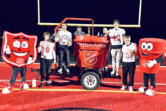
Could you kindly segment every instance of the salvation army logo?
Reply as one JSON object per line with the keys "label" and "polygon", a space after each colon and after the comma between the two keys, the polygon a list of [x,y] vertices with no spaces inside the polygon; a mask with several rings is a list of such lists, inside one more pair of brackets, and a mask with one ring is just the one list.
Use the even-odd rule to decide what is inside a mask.
{"label": "salvation army logo", "polygon": [[146,61],[142,61],[142,65],[143,67],[147,67],[147,62]]}
{"label": "salvation army logo", "polygon": [[34,63],[37,58],[37,52],[36,48],[37,40],[37,36],[33,35],[28,35],[21,32],[19,33],[9,33],[11,32],[4,31],[3,36],[3,41],[1,53],[1,57],[3,60],[5,62],[10,65],[17,67],[23,67],[31,64]]}
{"label": "salvation army logo", "polygon": [[126,58],[128,59],[133,55],[127,52],[126,54]]}
{"label": "salvation army logo", "polygon": [[84,60],[85,64],[89,65],[90,66],[91,66],[97,63],[97,51],[84,51]]}
{"label": "salvation army logo", "polygon": [[23,64],[24,63],[24,59],[22,58],[16,58],[16,64]]}

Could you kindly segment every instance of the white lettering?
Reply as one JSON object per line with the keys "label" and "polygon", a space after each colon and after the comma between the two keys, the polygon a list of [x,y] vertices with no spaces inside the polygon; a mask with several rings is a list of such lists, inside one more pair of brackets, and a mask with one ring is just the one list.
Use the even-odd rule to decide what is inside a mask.
{"label": "white lettering", "polygon": [[78,43],[80,47],[94,47],[105,48],[106,46],[106,44],[102,44],[92,43]]}

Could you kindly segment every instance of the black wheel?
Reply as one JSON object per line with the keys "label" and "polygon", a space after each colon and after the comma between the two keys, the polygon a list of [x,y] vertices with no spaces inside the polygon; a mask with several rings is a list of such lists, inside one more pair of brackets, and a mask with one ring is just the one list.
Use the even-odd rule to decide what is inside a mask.
{"label": "black wheel", "polygon": [[100,79],[99,75],[95,72],[91,71],[88,71],[83,74],[82,75],[80,81],[83,88],[89,90],[95,90],[99,87],[100,83]]}

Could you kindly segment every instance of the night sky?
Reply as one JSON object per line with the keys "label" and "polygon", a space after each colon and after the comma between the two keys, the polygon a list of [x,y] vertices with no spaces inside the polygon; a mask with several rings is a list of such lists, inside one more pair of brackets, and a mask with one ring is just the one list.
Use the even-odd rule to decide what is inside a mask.
{"label": "night sky", "polygon": [[[43,21],[53,21],[57,17],[57,21],[61,21],[65,17],[74,17],[93,18],[96,22],[94,23],[105,23],[112,24],[112,19],[119,19],[122,24],[129,23],[133,24],[137,24],[137,16],[138,0],[82,0],[65,0],[61,1],[55,0],[41,0],[42,4],[40,5],[45,8],[41,8],[42,13],[41,16]],[[2,36],[4,30],[15,33],[18,32],[23,32],[30,35],[37,35],[39,40],[41,40],[43,32],[46,31],[53,33],[54,26],[37,26],[37,0],[1,0],[0,13],[0,36]],[[141,28],[125,28],[127,34],[132,35],[132,41],[138,43],[139,39],[145,37],[156,37],[165,39],[166,31],[165,32],[166,26],[166,18],[165,14],[166,9],[164,0],[143,0],[142,15],[141,24]],[[96,32],[102,30],[97,28]],[[73,28],[69,28],[73,33]]]}

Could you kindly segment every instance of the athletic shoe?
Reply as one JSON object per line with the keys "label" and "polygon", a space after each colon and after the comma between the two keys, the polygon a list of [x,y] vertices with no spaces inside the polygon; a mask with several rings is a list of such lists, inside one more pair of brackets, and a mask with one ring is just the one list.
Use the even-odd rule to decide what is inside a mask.
{"label": "athletic shoe", "polygon": [[58,71],[58,73],[62,74],[62,69],[61,67]]}
{"label": "athletic shoe", "polygon": [[112,70],[111,75],[112,76],[114,76],[115,72],[115,70]]}
{"label": "athletic shoe", "polygon": [[108,66],[106,66],[104,68],[106,72],[108,70]]}
{"label": "athletic shoe", "polygon": [[139,90],[140,93],[146,93],[144,92],[148,89],[147,88],[143,86],[144,87],[140,87]]}
{"label": "athletic shoe", "polygon": [[154,96],[155,94],[155,90],[153,89],[147,89],[145,93],[146,95],[150,96]]}
{"label": "athletic shoe", "polygon": [[145,94],[149,96],[154,96],[155,94],[155,90],[152,85],[151,87],[150,85],[150,88],[146,90]]}
{"label": "athletic shoe", "polygon": [[133,86],[130,86],[128,87],[130,92],[133,92]]}
{"label": "athletic shoe", "polygon": [[66,69],[66,73],[69,73],[70,72],[69,69]]}
{"label": "athletic shoe", "polygon": [[24,90],[29,89],[29,85],[26,83],[22,83],[20,87],[23,91]]}
{"label": "athletic shoe", "polygon": [[119,72],[116,72],[116,76],[119,76],[120,75]]}
{"label": "athletic shoe", "polygon": [[8,94],[12,92],[13,91],[13,87],[9,85],[7,87],[2,90],[2,94]]}
{"label": "athletic shoe", "polygon": [[128,86],[122,85],[121,90],[125,90],[127,87]]}

